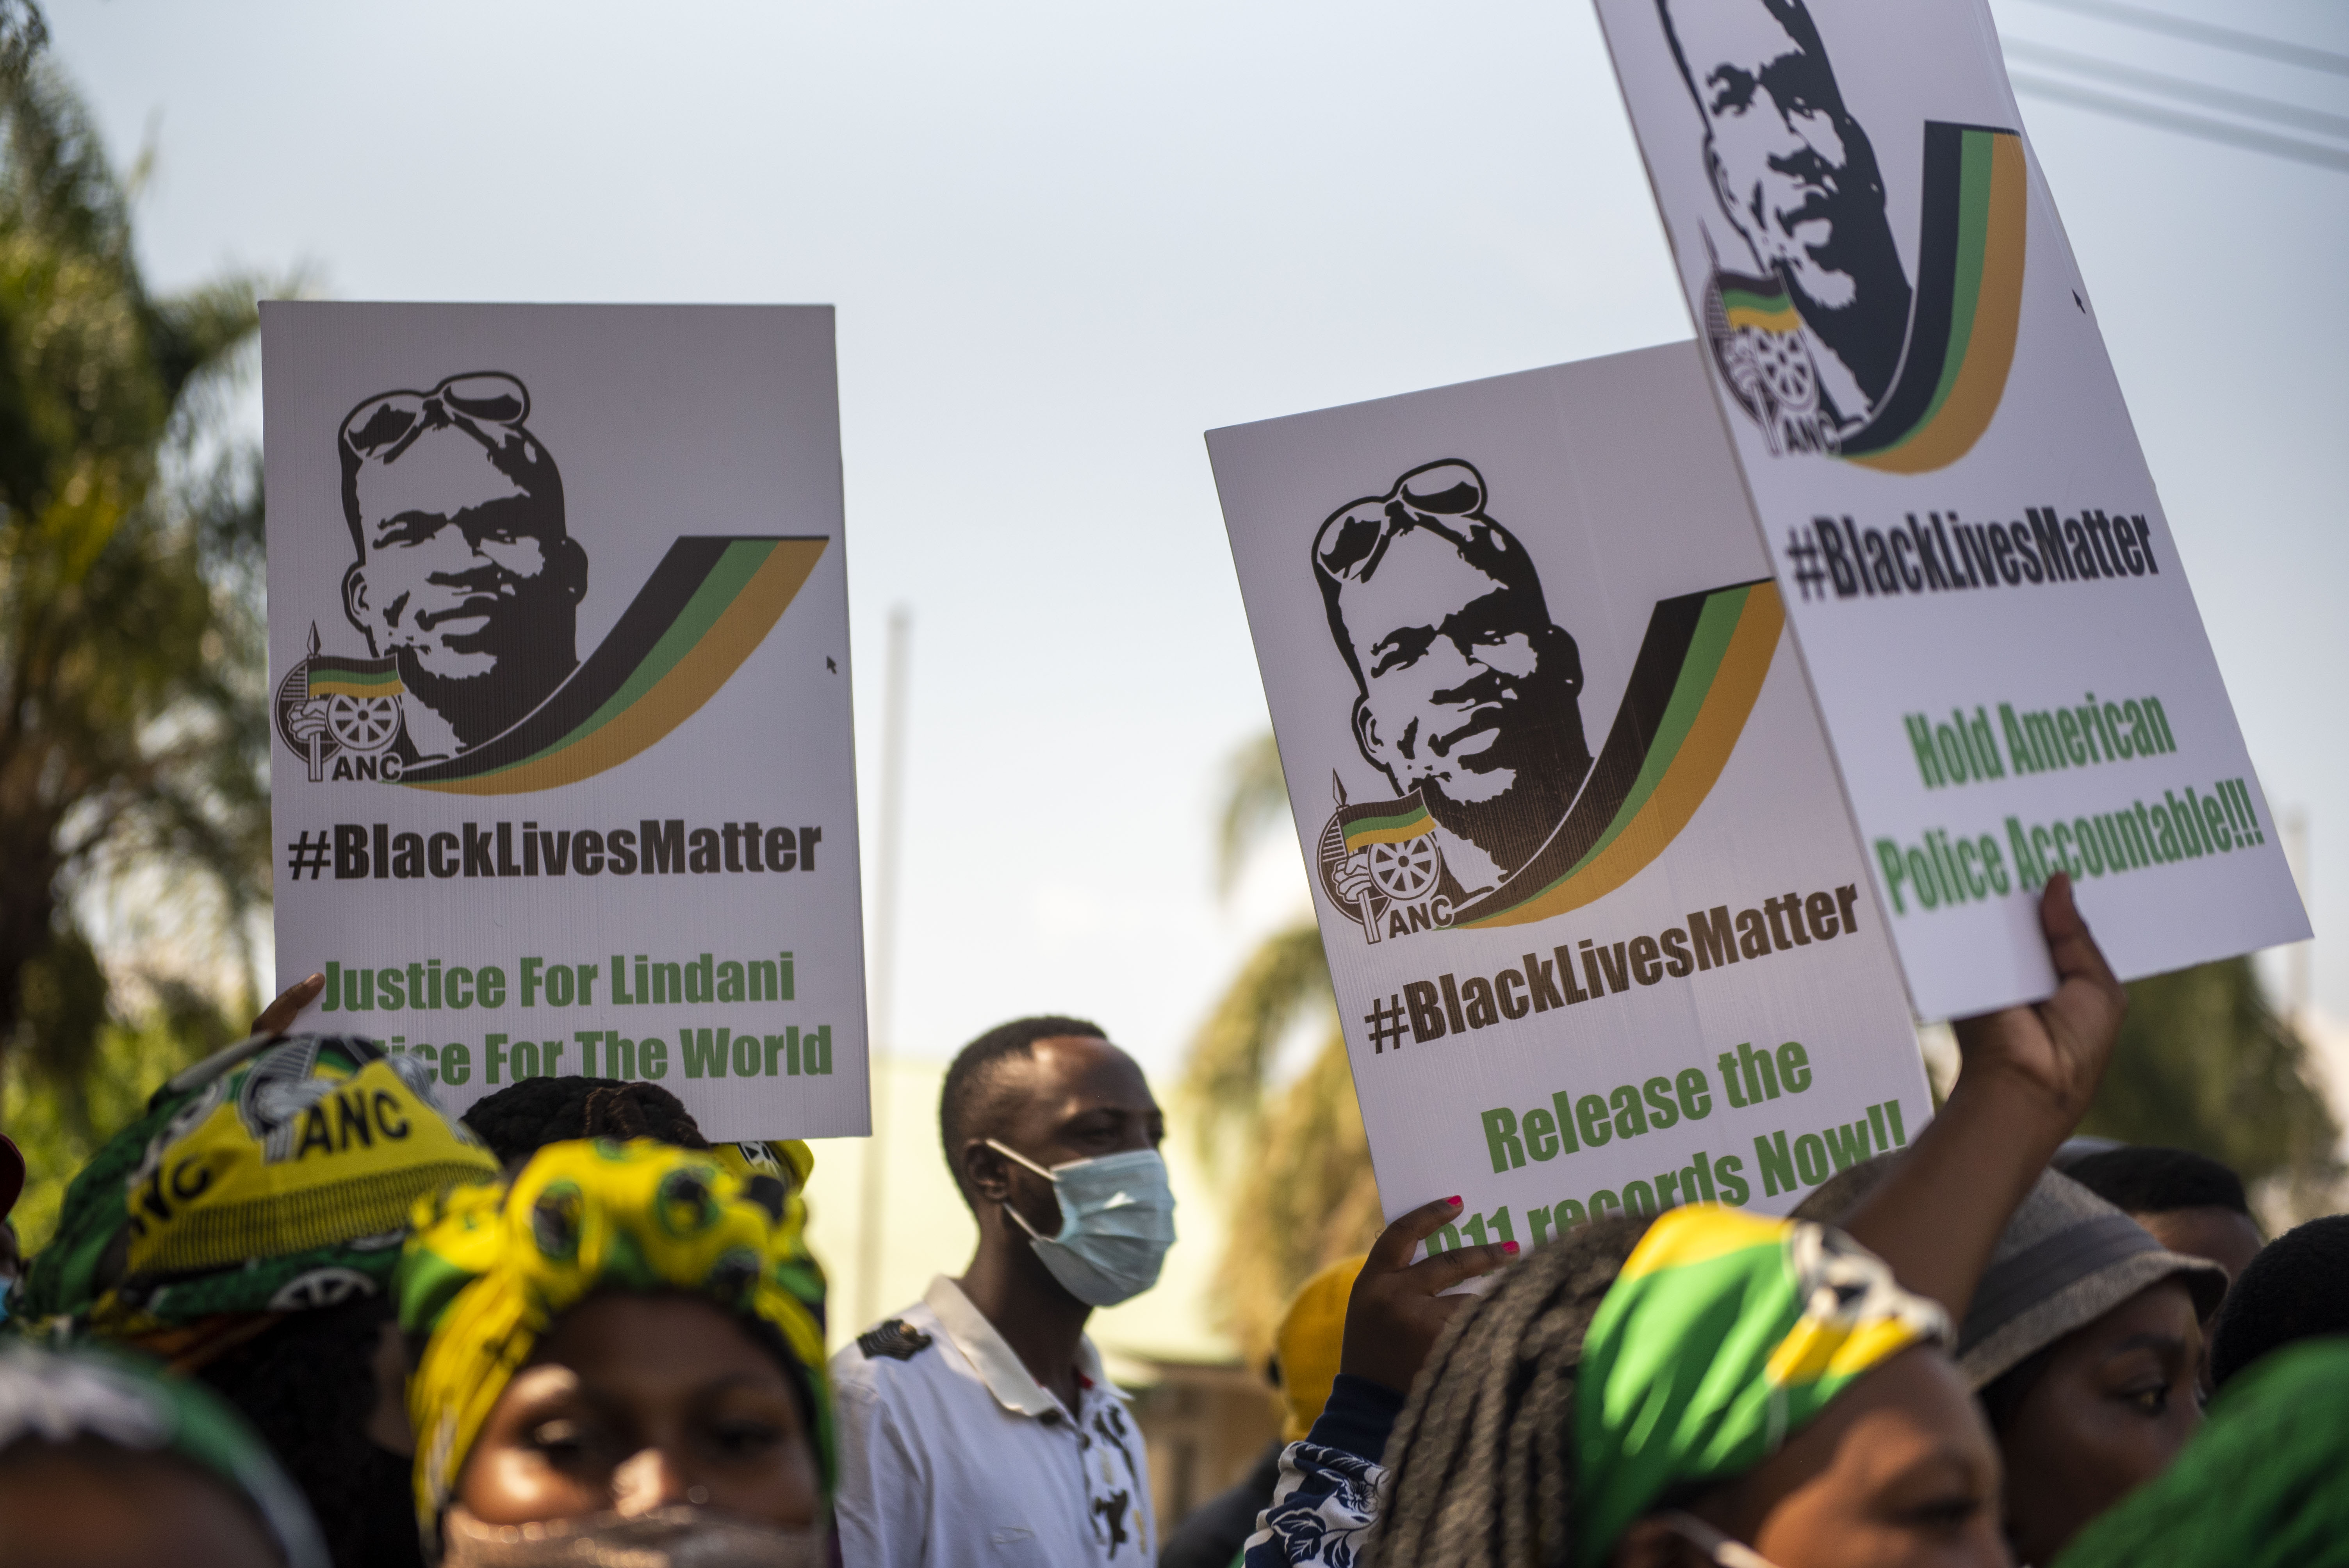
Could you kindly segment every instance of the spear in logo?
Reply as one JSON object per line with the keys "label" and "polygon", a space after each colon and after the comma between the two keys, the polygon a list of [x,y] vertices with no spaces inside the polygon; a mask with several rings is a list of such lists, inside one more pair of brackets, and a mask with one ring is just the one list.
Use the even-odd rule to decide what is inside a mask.
{"label": "spear in logo", "polygon": [[[311,734],[307,741],[308,779],[312,782],[324,781],[323,751],[324,730],[322,727]],[[308,657],[304,661],[301,670],[301,690],[296,705],[306,703],[309,697],[309,677],[311,664],[319,655],[321,645],[317,629],[314,622],[308,634]]]}
{"label": "spear in logo", "polygon": [[[1368,942],[1376,944],[1382,939],[1374,910],[1372,891],[1366,887],[1354,900],[1355,906],[1360,913]],[[1341,779],[1333,769],[1332,780],[1335,802],[1341,815],[1347,804],[1347,795]]]}

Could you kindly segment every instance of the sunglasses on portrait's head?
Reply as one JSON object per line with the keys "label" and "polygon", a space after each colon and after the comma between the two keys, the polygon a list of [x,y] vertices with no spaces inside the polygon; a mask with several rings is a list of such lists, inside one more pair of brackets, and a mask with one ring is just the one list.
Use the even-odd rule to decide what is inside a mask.
{"label": "sunglasses on portrait's head", "polygon": [[1748,1546],[1731,1538],[1705,1522],[1685,1511],[1673,1511],[1656,1515],[1659,1522],[1707,1553],[1718,1568],[1776,1568],[1771,1562]]}
{"label": "sunglasses on portrait's head", "polygon": [[531,403],[526,387],[512,376],[492,372],[452,377],[429,392],[403,390],[381,394],[362,403],[345,419],[340,436],[347,448],[361,459],[393,457],[424,429],[462,419],[477,424],[518,428],[527,417]]}
{"label": "sunglasses on portrait's head", "polygon": [[1423,513],[1438,516],[1469,516],[1480,511],[1486,499],[1481,476],[1470,466],[1456,461],[1437,463],[1405,476],[1397,484],[1397,499],[1406,507]]}
{"label": "sunglasses on portrait's head", "polygon": [[1358,580],[1376,569],[1394,534],[1415,526],[1413,518],[1480,518],[1486,492],[1478,470],[1462,460],[1435,461],[1403,475],[1383,497],[1365,497],[1329,515],[1316,537],[1314,553],[1318,568],[1328,581]]}

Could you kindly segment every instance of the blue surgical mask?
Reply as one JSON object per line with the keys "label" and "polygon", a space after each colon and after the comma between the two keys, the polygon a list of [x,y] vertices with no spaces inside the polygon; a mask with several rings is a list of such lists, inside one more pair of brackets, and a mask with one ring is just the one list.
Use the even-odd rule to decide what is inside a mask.
{"label": "blue surgical mask", "polygon": [[1077,1300],[1102,1308],[1125,1302],[1157,1282],[1166,1252],[1175,1239],[1173,1196],[1164,1159],[1155,1150],[1136,1150],[1069,1162],[1047,1170],[990,1138],[988,1147],[1052,1182],[1062,1217],[1058,1236],[1043,1237],[1012,1205],[1005,1205],[1056,1280]]}
{"label": "blue surgical mask", "polygon": [[0,1277],[0,1323],[5,1323],[9,1317],[8,1298],[16,1281],[12,1277]]}

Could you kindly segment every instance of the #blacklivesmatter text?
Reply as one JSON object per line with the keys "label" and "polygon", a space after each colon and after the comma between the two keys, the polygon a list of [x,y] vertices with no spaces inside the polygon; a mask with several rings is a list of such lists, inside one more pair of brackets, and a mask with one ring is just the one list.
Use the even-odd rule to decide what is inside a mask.
{"label": "#blacklivesmatter text", "polygon": [[337,823],[330,830],[305,830],[286,846],[292,880],[325,880],[330,868],[336,880],[565,876],[739,873],[814,870],[823,830],[819,826],[764,827],[753,821],[688,828],[683,819],[647,820],[632,830],[543,830],[536,821],[512,822],[460,823],[461,832],[393,831],[388,824]]}
{"label": "#blacklivesmatter text", "polygon": [[2028,508],[2024,521],[1962,522],[1952,513],[1908,514],[1905,526],[1859,528],[1850,517],[1820,516],[1791,529],[1783,551],[1802,599],[1889,597],[2012,586],[2066,583],[2160,573],[2143,515],[2113,515],[2093,509],[2065,519],[2052,506]]}
{"label": "#blacklivesmatter text", "polygon": [[1408,1043],[1422,1044],[1610,996],[1749,959],[1757,959],[1857,932],[1857,883],[1808,893],[1790,892],[1733,913],[1727,903],[1689,914],[1687,925],[1602,944],[1586,937],[1577,944],[1557,944],[1550,959],[1528,952],[1518,968],[1505,968],[1494,976],[1442,975],[1432,980],[1414,980],[1374,1004],[1364,1018],[1374,1056]]}

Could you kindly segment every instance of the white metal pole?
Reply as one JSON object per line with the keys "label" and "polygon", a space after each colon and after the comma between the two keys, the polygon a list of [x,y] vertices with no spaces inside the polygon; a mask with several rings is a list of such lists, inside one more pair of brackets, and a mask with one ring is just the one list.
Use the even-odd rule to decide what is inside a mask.
{"label": "white metal pole", "polygon": [[900,859],[907,686],[910,676],[911,610],[900,604],[891,612],[885,681],[876,890],[869,1016],[871,1020],[870,1061],[872,1133],[865,1145],[860,1196],[854,1324],[871,1324],[885,1307],[880,1296],[886,1223],[885,1199],[891,1058],[894,1051],[894,1008],[897,896]]}

